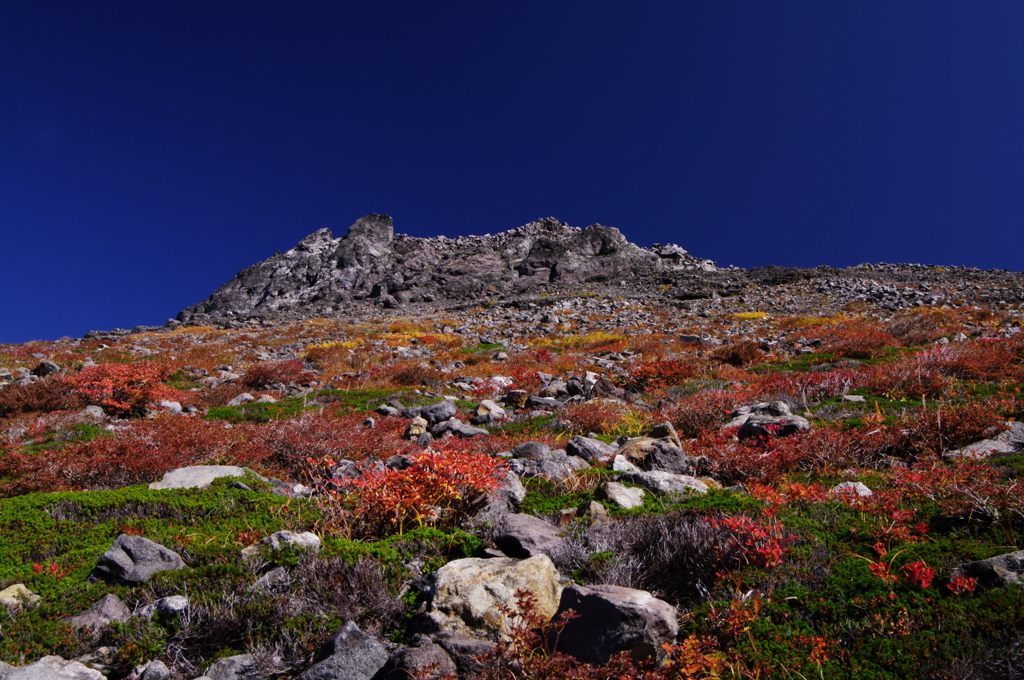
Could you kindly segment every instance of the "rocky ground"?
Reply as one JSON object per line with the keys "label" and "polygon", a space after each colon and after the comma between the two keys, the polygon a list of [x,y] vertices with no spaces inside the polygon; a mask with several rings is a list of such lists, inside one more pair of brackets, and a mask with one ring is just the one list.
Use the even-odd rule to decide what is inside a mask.
{"label": "rocky ground", "polygon": [[247,271],[163,327],[90,332],[85,338],[0,346],[0,605],[0,677],[63,679],[463,678],[1024,678],[1023,501],[1018,482],[1024,469],[1022,279],[1019,273],[917,265],[867,265],[846,269],[721,269],[674,246],[639,249],[610,227],[570,228],[550,218],[495,236],[419,239],[393,234],[390,217],[370,215],[337,240],[326,229]]}

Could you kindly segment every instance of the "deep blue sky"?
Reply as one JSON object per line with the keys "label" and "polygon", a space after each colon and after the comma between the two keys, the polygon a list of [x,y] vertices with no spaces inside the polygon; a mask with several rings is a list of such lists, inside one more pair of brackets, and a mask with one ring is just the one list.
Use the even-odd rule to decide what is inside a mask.
{"label": "deep blue sky", "polygon": [[0,2],[0,342],[50,339],[97,329],[159,323],[206,296],[241,269],[325,226],[339,234],[368,211],[392,214],[398,231],[420,236],[494,233],[548,215],[581,227],[597,222],[618,227],[635,243],[672,242],[727,266],[848,264],[917,261],[1024,270],[1024,2],[1008,2],[797,2],[411,2]]}

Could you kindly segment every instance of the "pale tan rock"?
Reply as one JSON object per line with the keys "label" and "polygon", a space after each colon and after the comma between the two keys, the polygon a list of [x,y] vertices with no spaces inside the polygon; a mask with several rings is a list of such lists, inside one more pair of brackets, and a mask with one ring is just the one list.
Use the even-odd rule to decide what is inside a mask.
{"label": "pale tan rock", "polygon": [[538,613],[549,620],[558,609],[562,587],[561,579],[551,559],[545,555],[536,555],[527,559],[519,560],[511,558],[469,558],[456,560],[445,565],[435,575],[435,593],[428,616],[441,630],[486,639],[507,639],[512,622],[499,605],[503,605],[516,612],[516,591],[522,589],[530,591],[536,597]]}
{"label": "pale tan rock", "polygon": [[18,583],[10,586],[0,592],[0,604],[8,608],[27,607],[35,606],[41,598],[36,594],[31,591],[23,584]]}

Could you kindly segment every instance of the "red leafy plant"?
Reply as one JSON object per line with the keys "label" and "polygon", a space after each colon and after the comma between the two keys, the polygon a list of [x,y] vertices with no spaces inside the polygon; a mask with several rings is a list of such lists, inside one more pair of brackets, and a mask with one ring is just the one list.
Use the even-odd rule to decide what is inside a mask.
{"label": "red leafy plant", "polygon": [[52,491],[119,487],[158,480],[164,472],[183,466],[215,463],[220,464],[253,465],[261,463],[271,452],[253,436],[253,428],[245,426],[225,427],[224,423],[177,416],[167,416],[151,420],[138,421],[113,437],[104,437],[62,449],[52,449],[36,452],[12,452],[0,460],[0,497],[43,490]]}
{"label": "red leafy plant", "polygon": [[148,362],[128,364],[102,364],[86,367],[77,375],[59,378],[65,385],[69,386],[74,394],[89,403],[101,406],[108,414],[119,416],[141,415],[147,404],[164,399],[179,400],[183,396],[181,392],[161,383],[173,373],[171,367]]}
{"label": "red leafy plant", "polygon": [[316,378],[316,374],[306,370],[300,361],[291,360],[289,361],[265,361],[254,364],[247,369],[241,380],[242,384],[252,388],[263,388],[278,384],[291,385],[308,383]]}
{"label": "red leafy plant", "polygon": [[682,384],[696,375],[697,371],[695,363],[689,360],[679,359],[660,359],[648,361],[636,361],[630,364],[626,375],[620,379],[620,384],[624,389],[634,392],[644,392],[656,389],[661,389]]}
{"label": "red leafy plant", "polygon": [[370,469],[354,481],[355,505],[354,515],[370,535],[384,535],[395,532],[400,533],[414,527],[444,523],[456,523],[470,513],[489,491],[496,489],[500,483],[504,462],[488,456],[447,447],[442,442],[436,449],[409,455],[410,463],[405,469]]}
{"label": "red leafy plant", "polygon": [[903,568],[907,573],[908,580],[915,585],[922,588],[929,588],[936,574],[935,570],[927,565],[924,561],[920,560],[906,565]]}
{"label": "red leafy plant", "polygon": [[731,534],[734,542],[740,548],[743,560],[750,565],[763,568],[776,566],[782,563],[782,555],[787,549],[784,544],[794,539],[784,535],[781,524],[773,520],[760,522],[745,516],[735,516],[707,520],[713,527],[725,529]]}

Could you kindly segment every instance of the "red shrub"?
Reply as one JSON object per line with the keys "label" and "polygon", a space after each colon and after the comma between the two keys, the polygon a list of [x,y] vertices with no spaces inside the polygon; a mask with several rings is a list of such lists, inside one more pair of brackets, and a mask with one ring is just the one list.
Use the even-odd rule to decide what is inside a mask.
{"label": "red shrub", "polygon": [[991,437],[1006,429],[1003,419],[994,411],[979,403],[942,405],[929,409],[919,409],[905,415],[891,429],[900,435],[895,445],[901,452],[912,455],[937,454],[947,450],[958,449],[983,439]]}
{"label": "red shrub", "polygon": [[958,461],[954,464],[932,463],[915,465],[907,469],[897,469],[891,481],[893,489],[887,496],[905,503],[919,504],[923,498],[935,502],[948,516],[967,517],[979,514],[984,517],[996,517],[1001,513],[1013,515],[1018,519],[1024,516],[1024,495],[1020,494],[1015,485],[1007,485],[996,468],[985,463],[968,461]]}
{"label": "red shrub", "polygon": [[230,428],[221,423],[177,416],[140,421],[111,438],[103,438],[64,449],[53,449],[33,453],[13,452],[0,460],[0,477],[8,480],[0,484],[0,495],[7,496],[36,491],[52,491],[76,489],[114,488],[157,480],[167,471],[183,466],[205,464],[255,465],[267,458],[269,451],[252,437],[251,428],[239,427]]}
{"label": "red shrub", "polygon": [[861,371],[858,377],[859,386],[876,395],[896,399],[919,399],[923,396],[929,398],[941,397],[951,387],[951,381],[932,367],[917,354],[893,362],[889,362],[870,367]]}
{"label": "red shrub", "polygon": [[691,361],[679,359],[662,359],[649,361],[635,361],[629,365],[626,376],[619,378],[620,386],[629,391],[640,392],[680,385],[696,375],[696,367]]}
{"label": "red shrub", "polygon": [[760,441],[750,440],[743,442],[737,441],[733,432],[718,431],[705,433],[692,445],[684,445],[688,454],[705,456],[712,465],[716,477],[726,484],[751,481],[758,481],[764,483],[772,483],[784,476],[801,469],[801,464],[806,464],[806,453],[788,447],[774,448],[776,444],[792,437],[772,441],[772,449]]}
{"label": "red shrub", "polygon": [[73,394],[70,386],[58,378],[50,378],[23,385],[8,385],[0,390],[0,417],[16,413],[41,412],[49,412],[66,409],[79,408],[84,404],[81,398]]}
{"label": "red shrub", "polygon": [[599,402],[585,402],[580,404],[572,406],[565,411],[561,419],[567,424],[571,433],[587,435],[588,433],[611,434],[622,424],[623,418],[632,411],[629,406],[623,403]]}
{"label": "red shrub", "polygon": [[737,397],[735,393],[715,390],[700,392],[684,398],[674,403],[662,407],[659,421],[666,420],[672,423],[681,438],[696,438],[707,432],[717,429],[723,422],[727,414],[735,405]]}
{"label": "red shrub", "polygon": [[356,517],[376,536],[386,535],[395,531],[400,533],[409,528],[442,522],[456,523],[465,517],[487,491],[497,488],[504,462],[481,454],[457,451],[442,444],[436,445],[436,450],[412,454],[412,465],[402,470],[388,469],[367,471],[365,475],[355,481],[356,495]]}
{"label": "red shrub", "polygon": [[832,371],[782,372],[774,372],[766,374],[752,387],[753,395],[758,399],[768,401],[780,400],[800,404],[829,399],[847,393],[858,386],[860,372],[850,369],[841,369]]}
{"label": "red shrub", "polygon": [[261,445],[270,452],[269,464],[295,474],[309,471],[307,459],[330,459],[333,464],[342,459],[360,461],[370,456],[377,456],[385,459],[393,455],[416,450],[412,443],[400,438],[408,422],[401,418],[377,418],[376,427],[370,428],[360,426],[367,416],[363,414],[336,416],[313,413],[307,413],[293,419],[272,421],[263,426],[255,436]]}
{"label": "red shrub", "polygon": [[945,375],[966,380],[984,380],[991,381],[1020,379],[1024,373],[1016,343],[1009,340],[981,338],[973,341],[948,345],[924,353],[924,360]]}
{"label": "red shrub", "polygon": [[291,361],[268,361],[260,362],[249,367],[241,379],[242,384],[256,389],[268,387],[277,384],[292,385],[308,383],[316,378],[316,374],[305,370],[302,362],[293,360]]}
{"label": "red shrub", "polygon": [[173,373],[171,367],[145,362],[129,364],[103,364],[86,367],[77,375],[57,379],[71,388],[74,394],[88,403],[102,406],[109,414],[121,416],[139,415],[149,403],[163,399],[176,400],[181,396],[181,392],[161,383]]}
{"label": "red shrub", "polygon": [[881,356],[885,348],[890,347],[896,344],[893,336],[871,325],[861,322],[852,321],[839,324],[829,329],[823,347],[825,351],[837,356],[855,359],[869,359]]}
{"label": "red shrub", "polygon": [[748,340],[730,343],[719,348],[710,355],[712,359],[738,367],[747,365],[760,360],[765,357],[765,352],[760,348],[760,344],[756,342]]}

